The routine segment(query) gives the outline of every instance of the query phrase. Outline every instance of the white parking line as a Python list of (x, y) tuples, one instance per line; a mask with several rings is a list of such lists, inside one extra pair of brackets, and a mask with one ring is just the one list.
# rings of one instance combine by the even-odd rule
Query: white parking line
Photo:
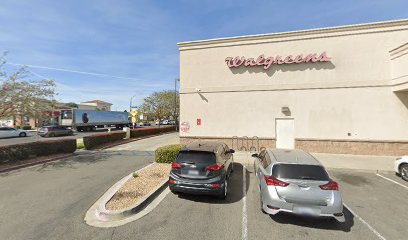
[(408, 189), (408, 186), (402, 184), (393, 180), (382, 175), (377, 173), (376, 175), (384, 179), (394, 183), (398, 185), (407, 189)]
[(384, 237), (377, 231), (368, 223), (358, 215), (349, 207), (343, 202), (343, 205), (356, 217), (365, 225), (380, 239), (385, 240), (387, 239)]
[(247, 232), (247, 212), (246, 195), (246, 168), (243, 164), (243, 199), (242, 216), (242, 240), (246, 240), (248, 239)]

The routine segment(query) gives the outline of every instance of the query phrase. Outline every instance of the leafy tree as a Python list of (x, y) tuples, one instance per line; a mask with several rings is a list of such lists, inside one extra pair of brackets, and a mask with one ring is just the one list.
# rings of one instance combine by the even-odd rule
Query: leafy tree
[(67, 107), (74, 108), (78, 108), (78, 104), (77, 104), (73, 102), (68, 102), (70, 103), (66, 103), (65, 106)]
[(141, 113), (148, 118), (156, 117), (157, 119), (161, 119), (164, 117), (174, 116), (172, 117), (175, 118), (175, 113), (177, 116), (177, 111), (179, 104), (179, 95), (176, 91), (176, 102), (175, 99), (175, 92), (170, 90), (165, 90), (167, 91), (155, 92), (144, 99), (143, 103), (138, 107)]
[(4, 66), (6, 62), (5, 53), (0, 59), (0, 117), (12, 117), (15, 125), (16, 118), (19, 117), (22, 121), (24, 116), (32, 117), (38, 119), (50, 116), (49, 112), (53, 111), (56, 103), (54, 99), (55, 93), (55, 83), (53, 80), (45, 79), (35, 81), (28, 79), (30, 75), (26, 67), (22, 67), (15, 71), (16, 72), (9, 73), (5, 70)]

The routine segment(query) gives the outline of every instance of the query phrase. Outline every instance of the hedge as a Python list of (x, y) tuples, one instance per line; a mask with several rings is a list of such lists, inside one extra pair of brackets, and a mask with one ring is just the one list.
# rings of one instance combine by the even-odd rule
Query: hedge
[(155, 161), (159, 163), (172, 163), (176, 158), (179, 152), (185, 145), (181, 144), (175, 144), (173, 145), (169, 145), (157, 148), (155, 151)]
[(76, 139), (64, 139), (62, 140), (58, 140), (42, 141), (11, 145), (0, 146), (0, 163), (7, 163), (17, 161), (24, 160), (41, 156), (46, 156), (55, 154), (66, 153), (71, 153), (75, 152), (76, 148)]
[(121, 131), (119, 132), (114, 132), (98, 134), (83, 137), (83, 141), (84, 145), (87, 150), (93, 149), (100, 145), (117, 141), (125, 138), (126, 136), (126, 132)]
[(130, 132), (130, 136), (131, 138), (135, 138), (145, 136), (158, 134), (167, 132), (171, 132), (176, 130), (176, 128), (175, 126), (171, 126), (171, 127), (152, 128), (144, 128), (132, 129)]
[[(84, 137), (83, 140), (85, 148), (86, 149), (88, 150), (96, 148), (96, 147), (104, 144), (113, 142), (124, 139), (126, 135), (126, 132), (120, 131), (117, 132), (105, 133), (88, 136)], [(146, 136), (175, 131), (175, 126), (170, 126), (172, 127), (152, 128), (144, 128), (134, 129), (130, 130), (130, 137), (132, 138), (136, 138)]]

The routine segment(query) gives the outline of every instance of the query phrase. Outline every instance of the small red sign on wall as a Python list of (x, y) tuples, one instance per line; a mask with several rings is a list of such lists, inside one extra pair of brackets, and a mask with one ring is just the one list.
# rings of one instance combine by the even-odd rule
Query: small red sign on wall
[(196, 120), (197, 126), (199, 126), (201, 125), (201, 118), (197, 118), (197, 122)]

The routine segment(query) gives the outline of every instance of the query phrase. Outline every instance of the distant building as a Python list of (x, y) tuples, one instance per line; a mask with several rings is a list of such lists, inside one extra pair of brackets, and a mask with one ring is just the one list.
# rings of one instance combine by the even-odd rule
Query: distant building
[(104, 101), (98, 100), (94, 100), (92, 101), (82, 102), (79, 104), (78, 105), (78, 109), (89, 110), (94, 110), (107, 111), (111, 111), (111, 108), (112, 104)]

